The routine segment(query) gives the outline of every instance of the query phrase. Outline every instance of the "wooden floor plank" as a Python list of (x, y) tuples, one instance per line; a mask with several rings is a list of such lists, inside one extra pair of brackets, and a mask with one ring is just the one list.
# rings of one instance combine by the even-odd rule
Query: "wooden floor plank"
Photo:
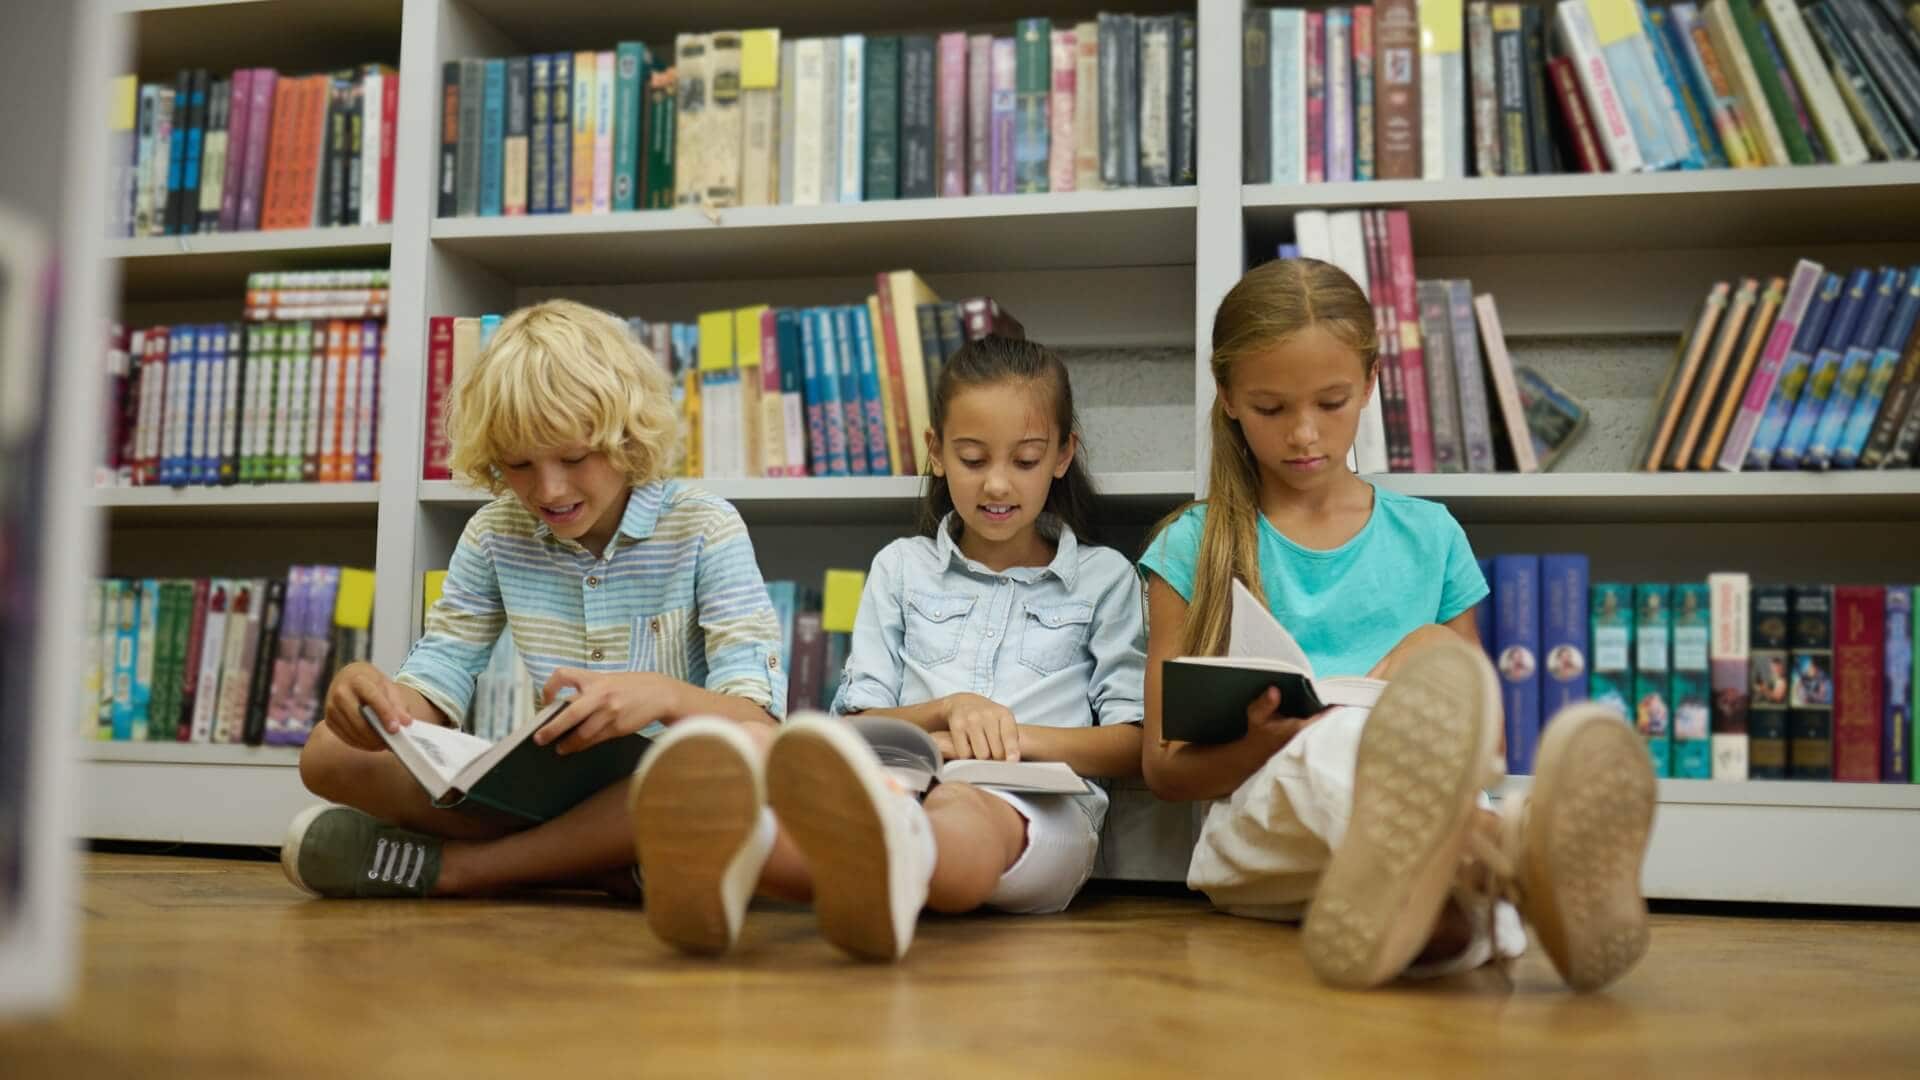
[(732, 1075), (1232, 1075), (1264, 1073), (1567, 1075), (1910, 1075), (1920, 1056), (1920, 924), (1659, 915), (1648, 960), (1608, 994), (1567, 995), (1537, 948), (1514, 967), (1511, 984), (1496, 971), (1359, 995), (1326, 991), (1307, 972), (1294, 929), (1217, 915), (1195, 900), (1089, 896), (1063, 916), (927, 918), (906, 963), (892, 967), (854, 964), (821, 942), (803, 908), (756, 907), (741, 950), (720, 962), (680, 957), (651, 938), (637, 907), (576, 895), (455, 903), (309, 902), (285, 885), (276, 864), (99, 854), (87, 860), (81, 997), (57, 1021), (0, 1026), (0, 1077), (94, 1077)]

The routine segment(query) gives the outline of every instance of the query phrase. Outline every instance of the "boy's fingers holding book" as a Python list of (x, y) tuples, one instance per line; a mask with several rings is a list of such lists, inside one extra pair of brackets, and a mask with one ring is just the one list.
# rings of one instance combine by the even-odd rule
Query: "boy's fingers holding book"
[(570, 689), (577, 691), (583, 690), (585, 683), (591, 678), (593, 673), (577, 668), (561, 667), (555, 669), (542, 690), (542, 700), (551, 701), (561, 690)]

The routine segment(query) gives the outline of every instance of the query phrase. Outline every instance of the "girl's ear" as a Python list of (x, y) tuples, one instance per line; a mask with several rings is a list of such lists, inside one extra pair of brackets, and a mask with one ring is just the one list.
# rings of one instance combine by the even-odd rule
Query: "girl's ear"
[(1063, 453), (1052, 473), (1053, 479), (1059, 479), (1065, 476), (1071, 466), (1078, 447), (1078, 437), (1076, 433), (1069, 433)]
[(940, 458), (938, 437), (936, 432), (929, 430), (924, 433), (926, 446), (926, 457), (929, 463), (932, 476), (944, 476), (944, 469)]
[(1370, 403), (1377, 389), (1380, 365), (1377, 359), (1367, 376), (1360, 402), (1363, 408)]
[(1226, 387), (1216, 380), (1216, 395), (1224, 411), (1229, 418), (1235, 421), (1239, 421), (1237, 409)]

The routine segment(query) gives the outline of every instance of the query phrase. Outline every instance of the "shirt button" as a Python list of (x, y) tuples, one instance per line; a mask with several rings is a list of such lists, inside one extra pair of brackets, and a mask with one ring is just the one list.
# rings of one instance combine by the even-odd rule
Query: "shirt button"
[(586, 583), (589, 588), (596, 588), (600, 582), (600, 579), (596, 576), (590, 576), (586, 579)]
[(591, 651), (590, 655), (590, 659), (597, 662), (604, 660), (604, 650), (596, 648)]
[(767, 662), (770, 669), (774, 670), (778, 670), (780, 663), (778, 655), (769, 655)]
[(986, 632), (986, 636), (990, 638), (996, 636), (996, 630), (989, 628)]
[(649, 624), (651, 632), (657, 635), (660, 633), (661, 627), (660, 621), (658, 617), (652, 617)]

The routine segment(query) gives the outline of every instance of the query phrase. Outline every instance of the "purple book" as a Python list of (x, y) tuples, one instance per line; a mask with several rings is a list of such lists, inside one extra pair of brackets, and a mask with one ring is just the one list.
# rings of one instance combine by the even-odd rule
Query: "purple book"
[(1885, 610), (1886, 620), (1885, 661), (1886, 692), (1881, 761), (1883, 781), (1907, 783), (1912, 775), (1913, 696), (1914, 656), (1913, 587), (1897, 585), (1886, 588)]
[(990, 114), (991, 130), (989, 147), (991, 192), (995, 194), (1010, 194), (1015, 190), (1014, 146), (1016, 91), (1016, 53), (1014, 39), (1007, 37), (994, 39), (991, 48)]
[(991, 152), (992, 82), (991, 73), (992, 35), (980, 34), (968, 38), (967, 81), (967, 194), (978, 195), (991, 193)]
[(272, 68), (254, 69), (248, 111), (245, 161), (236, 213), (235, 230), (258, 230), (261, 218), (261, 199), (271, 125), (271, 117), (278, 76)]
[(252, 100), (251, 91), (254, 75), (254, 69), (239, 69), (232, 74), (228, 120), (228, 139), (218, 224), (220, 232), (236, 232), (241, 185), (244, 175), (244, 159), (249, 136)]
[(961, 31), (939, 35), (937, 71), (937, 155), (939, 183), (938, 194), (943, 197), (966, 196), (968, 182), (968, 96), (967, 65), (969, 48), (967, 35)]

